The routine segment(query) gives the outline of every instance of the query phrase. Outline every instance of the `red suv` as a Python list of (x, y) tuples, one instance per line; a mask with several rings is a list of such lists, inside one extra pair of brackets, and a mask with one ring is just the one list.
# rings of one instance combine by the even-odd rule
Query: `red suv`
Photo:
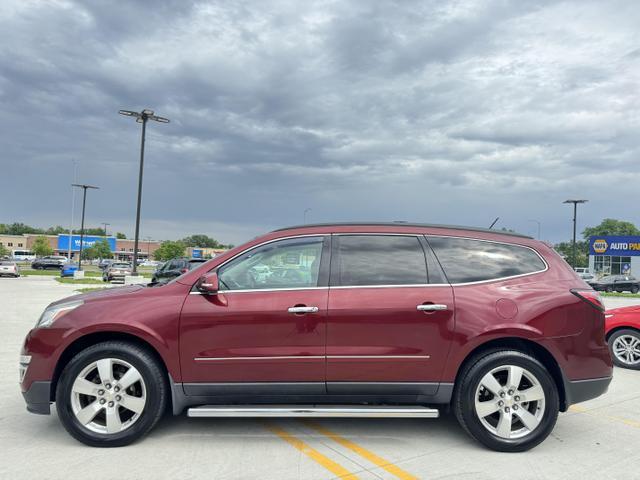
[(467, 432), (493, 450), (521, 451), (535, 446), (551, 433), (560, 410), (605, 393), (611, 380), (612, 364), (604, 334), (604, 313), (598, 294), (587, 286), (551, 248), (528, 237), (482, 229), (393, 223), (369, 224), (308, 225), (275, 231), (234, 249), (161, 286), (132, 286), (75, 296), (49, 305), (25, 340), (20, 361), (22, 390), (30, 412), (48, 414), (53, 401), (64, 427), (77, 439), (92, 446), (121, 446), (148, 433), (167, 409), (195, 417), (238, 416), (290, 416), (437, 417), (440, 409), (451, 409)]

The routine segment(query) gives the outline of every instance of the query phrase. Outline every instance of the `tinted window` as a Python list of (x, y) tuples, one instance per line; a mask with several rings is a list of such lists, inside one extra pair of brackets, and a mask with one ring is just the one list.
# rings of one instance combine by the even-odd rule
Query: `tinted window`
[(424, 251), (417, 237), (409, 236), (345, 235), (337, 236), (338, 248), (337, 276), (335, 283), (344, 286), (385, 285), (400, 285), (423, 284), (428, 283)]
[(324, 237), (304, 237), (273, 242), (253, 249), (231, 261), (220, 268), (218, 274), (220, 283), (224, 290), (263, 289), (302, 288), (317, 287)]
[(463, 283), (495, 279), (536, 272), (545, 269), (545, 264), (535, 252), (529, 248), (513, 245), (475, 240), (445, 237), (428, 237), (428, 240), (440, 262), (448, 278), (451, 283)]

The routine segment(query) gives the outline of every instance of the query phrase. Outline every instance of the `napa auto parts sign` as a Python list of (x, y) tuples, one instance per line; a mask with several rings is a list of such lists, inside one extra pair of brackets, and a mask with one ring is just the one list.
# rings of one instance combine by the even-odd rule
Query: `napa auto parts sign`
[(589, 240), (589, 255), (595, 255), (622, 256), (640, 256), (640, 236), (592, 236)]

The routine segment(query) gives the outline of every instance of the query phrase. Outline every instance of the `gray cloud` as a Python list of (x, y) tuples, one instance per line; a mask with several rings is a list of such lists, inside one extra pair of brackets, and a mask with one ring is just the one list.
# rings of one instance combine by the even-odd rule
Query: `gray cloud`
[[(148, 132), (142, 234), (169, 239), (202, 231), (234, 244), (272, 227), (301, 222), (303, 209), (312, 207), (311, 220), (409, 220), (485, 226), (499, 215), (504, 225), (533, 234), (532, 217), (543, 222), (543, 235), (552, 241), (568, 238), (570, 214), (560, 201), (575, 194), (591, 200), (580, 215), (586, 225), (609, 215), (640, 223), (633, 199), (638, 187), (640, 57), (636, 34), (640, 8), (635, 1), (594, 2), (437, 1), (230, 2), (140, 1), (117, 5), (104, 1), (29, 2), (16, 0), (0, 5), (0, 103), (0, 137), (3, 146), (0, 163), (0, 222), (24, 221), (43, 225), (68, 223), (73, 158), (79, 164), (79, 179), (102, 186), (90, 199), (89, 223), (110, 222), (116, 230), (133, 231), (139, 127), (116, 110), (150, 107), (173, 121), (169, 125), (151, 124)], [(630, 202), (612, 202), (614, 196)]]

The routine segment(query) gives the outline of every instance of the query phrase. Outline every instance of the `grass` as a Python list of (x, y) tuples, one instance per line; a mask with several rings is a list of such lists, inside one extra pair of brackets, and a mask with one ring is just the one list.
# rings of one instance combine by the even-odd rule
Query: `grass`
[(85, 293), (95, 291), (104, 290), (110, 288), (108, 287), (86, 287), (82, 288), (79, 288), (75, 290), (76, 292), (81, 293)]
[(55, 277), (54, 280), (60, 283), (65, 284), (92, 284), (101, 283), (102, 281), (95, 278), (73, 279), (75, 278), (65, 278)]
[[(21, 275), (30, 276), (60, 276), (60, 270), (44, 270), (24, 269), (20, 270)], [(101, 277), (102, 273), (98, 271), (85, 270), (85, 277)]]
[(602, 296), (607, 297), (619, 297), (636, 299), (640, 299), (640, 294), (636, 294), (624, 292), (599, 292)]

